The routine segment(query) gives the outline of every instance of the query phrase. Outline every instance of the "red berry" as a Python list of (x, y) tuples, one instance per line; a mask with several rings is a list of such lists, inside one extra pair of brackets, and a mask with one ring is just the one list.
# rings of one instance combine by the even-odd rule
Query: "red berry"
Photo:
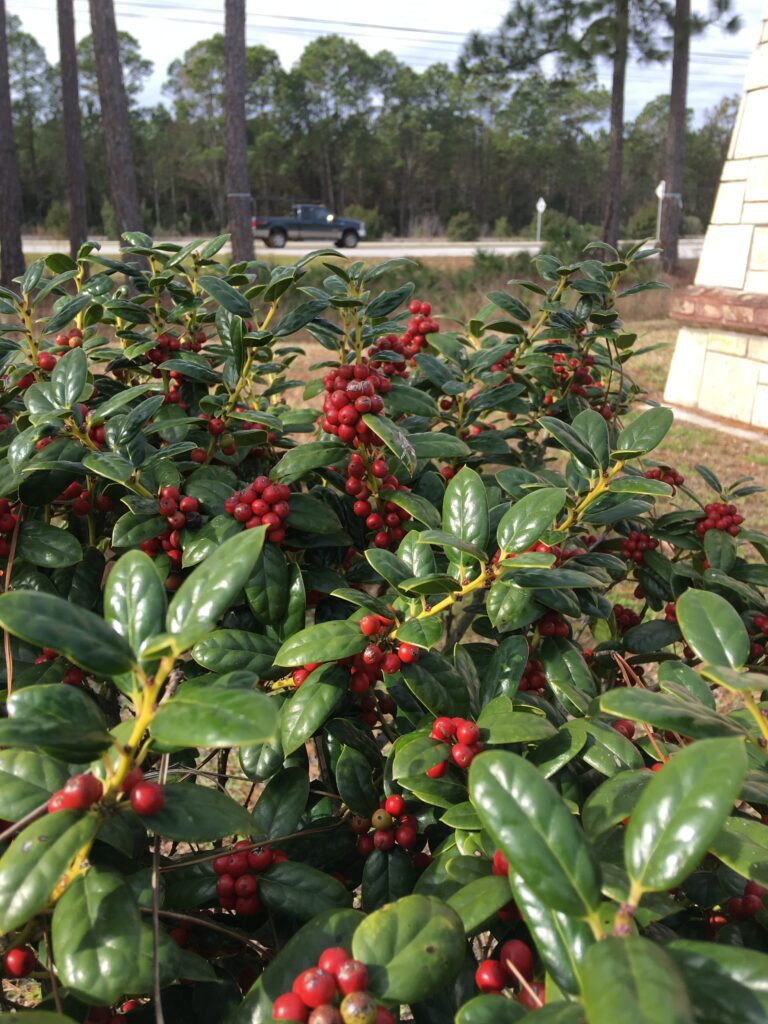
[(502, 991), (506, 984), (506, 978), (505, 973), (498, 961), (493, 959), (486, 959), (479, 964), (475, 973), (475, 983), (482, 993), (498, 993)]
[(473, 751), (468, 745), (461, 743), (455, 743), (451, 749), (451, 757), (455, 764), (462, 768), (468, 768), (475, 756)]
[(208, 428), (210, 433), (215, 436), (223, 434), (226, 429), (226, 424), (222, 419), (214, 417), (208, 421)]
[(163, 807), (165, 800), (163, 787), (156, 783), (144, 781), (134, 786), (130, 794), (130, 800), (133, 810), (138, 814), (146, 816), (156, 815)]
[(414, 663), (418, 661), (421, 653), (420, 649), (408, 643), (401, 643), (398, 648), (397, 655), (402, 663), (409, 664)]
[(395, 842), (405, 849), (411, 848), (416, 842), (418, 835), (416, 828), (409, 824), (402, 824), (395, 829)]
[(401, 667), (400, 658), (395, 654), (390, 652), (384, 656), (381, 662), (381, 671), (385, 674), (393, 674), (399, 671)]
[(310, 1009), (332, 1001), (336, 994), (336, 981), (332, 975), (318, 967), (312, 967), (300, 973), (293, 983), (292, 990), (303, 1002)]
[(364, 963), (354, 959), (350, 959), (340, 965), (336, 973), (336, 979), (338, 987), (342, 994), (346, 995), (352, 992), (366, 991), (368, 984), (368, 972)]
[(456, 726), (451, 718), (445, 717), (439, 717), (434, 722), (430, 734), (431, 738), (449, 742), (455, 736), (456, 730)]
[(619, 720), (619, 721), (612, 723), (612, 728), (616, 731), (630, 740), (634, 737), (635, 731), (635, 727), (633, 722), (626, 720)]
[(256, 879), (251, 874), (244, 874), (235, 880), (234, 890), (238, 897), (251, 897), (256, 894), (258, 886)]
[(492, 874), (499, 876), (507, 876), (509, 869), (508, 862), (500, 850), (496, 850), (494, 854), (492, 866)]
[(343, 964), (352, 959), (347, 950), (342, 947), (328, 947), (321, 955), (318, 961), (318, 966), (323, 970), (335, 976), (339, 968)]
[(526, 943), (518, 939), (512, 939), (502, 945), (499, 955), (499, 962), (507, 975), (511, 984), (517, 983), (517, 977), (511, 967), (515, 968), (526, 980), (531, 980), (533, 976), (533, 953)]
[(340, 1011), (334, 1006), (330, 1004), (323, 1004), (313, 1010), (308, 1019), (308, 1024), (344, 1024)]
[(4, 960), (4, 966), (6, 974), (10, 977), (15, 978), (21, 978), (27, 976), (35, 968), (36, 958), (34, 954), (29, 948), (23, 947), (13, 947), (7, 951)]
[(189, 452), (189, 456), (190, 460), (196, 463), (200, 464), (205, 462), (206, 458), (206, 451), (202, 448), (196, 448)]
[(441, 778), (447, 770), (448, 766), (448, 760), (446, 759), (438, 762), (426, 771), (427, 776), (433, 779)]
[(51, 352), (40, 352), (37, 358), (37, 364), (39, 368), (47, 372), (53, 369), (57, 363), (56, 357)]
[(405, 805), (404, 798), (398, 794), (393, 794), (387, 798), (384, 805), (384, 809), (391, 815), (397, 819), (403, 812)]
[(373, 835), (373, 845), (375, 849), (386, 851), (390, 850), (394, 846), (395, 840), (394, 832), (390, 829), (380, 829), (375, 831)]
[(474, 722), (466, 721), (457, 726), (456, 731), (456, 737), (459, 743), (470, 746), (479, 741), (480, 737), (480, 731), (478, 727)]
[(298, 1022), (306, 1022), (308, 1013), (308, 1009), (300, 997), (292, 992), (282, 994), (275, 1000), (272, 1010), (272, 1018), (275, 1020), (282, 1020)]
[(359, 621), (359, 627), (361, 632), (366, 636), (373, 636), (379, 633), (380, 629), (380, 625), (375, 615), (364, 615)]
[(531, 1010), (535, 1010), (546, 1002), (545, 986), (541, 983), (533, 981), (530, 985), (531, 992), (524, 988), (517, 997), (520, 1004)]
[(374, 477), (382, 479), (389, 475), (389, 468), (387, 462), (383, 459), (375, 459), (371, 465), (371, 472)]

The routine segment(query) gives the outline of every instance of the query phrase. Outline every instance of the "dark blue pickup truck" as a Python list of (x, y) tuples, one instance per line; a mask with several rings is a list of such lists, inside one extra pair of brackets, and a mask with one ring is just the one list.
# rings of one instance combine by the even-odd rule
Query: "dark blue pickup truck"
[(288, 240), (312, 242), (316, 240), (329, 240), (342, 247), (354, 248), (360, 239), (365, 238), (365, 225), (361, 221), (337, 216), (321, 204), (297, 204), (292, 207), (291, 214), (284, 217), (262, 216), (252, 216), (252, 228), (254, 237), (262, 239), (269, 247), (283, 248)]

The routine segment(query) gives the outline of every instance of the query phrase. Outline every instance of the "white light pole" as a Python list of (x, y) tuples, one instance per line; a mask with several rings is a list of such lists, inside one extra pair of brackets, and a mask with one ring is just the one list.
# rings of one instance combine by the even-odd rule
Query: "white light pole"
[(664, 201), (666, 184), (665, 180), (661, 180), (655, 190), (655, 194), (658, 200), (656, 234), (656, 241), (658, 242), (660, 238), (663, 201)]
[(540, 243), (541, 239), (542, 217), (547, 205), (545, 199), (540, 196), (536, 203), (537, 218), (536, 235), (536, 241)]

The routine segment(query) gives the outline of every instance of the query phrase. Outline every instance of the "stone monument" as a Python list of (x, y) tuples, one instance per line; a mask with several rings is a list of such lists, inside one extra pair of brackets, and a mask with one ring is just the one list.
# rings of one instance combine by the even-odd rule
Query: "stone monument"
[(768, 0), (765, 0), (759, 42), (749, 62), (744, 90), (710, 222), (707, 232), (694, 284), (674, 299), (670, 315), (681, 324), (664, 395), (667, 402), (707, 412), (762, 428), (768, 428)]

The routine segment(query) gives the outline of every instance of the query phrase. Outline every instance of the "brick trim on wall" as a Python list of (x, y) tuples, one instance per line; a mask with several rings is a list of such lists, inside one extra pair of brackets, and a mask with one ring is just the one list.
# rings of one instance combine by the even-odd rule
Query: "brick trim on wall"
[(672, 298), (669, 316), (685, 325), (729, 330), (743, 333), (761, 335), (768, 334), (768, 295), (743, 293), (733, 290), (699, 286), (694, 285), (682, 290)]

